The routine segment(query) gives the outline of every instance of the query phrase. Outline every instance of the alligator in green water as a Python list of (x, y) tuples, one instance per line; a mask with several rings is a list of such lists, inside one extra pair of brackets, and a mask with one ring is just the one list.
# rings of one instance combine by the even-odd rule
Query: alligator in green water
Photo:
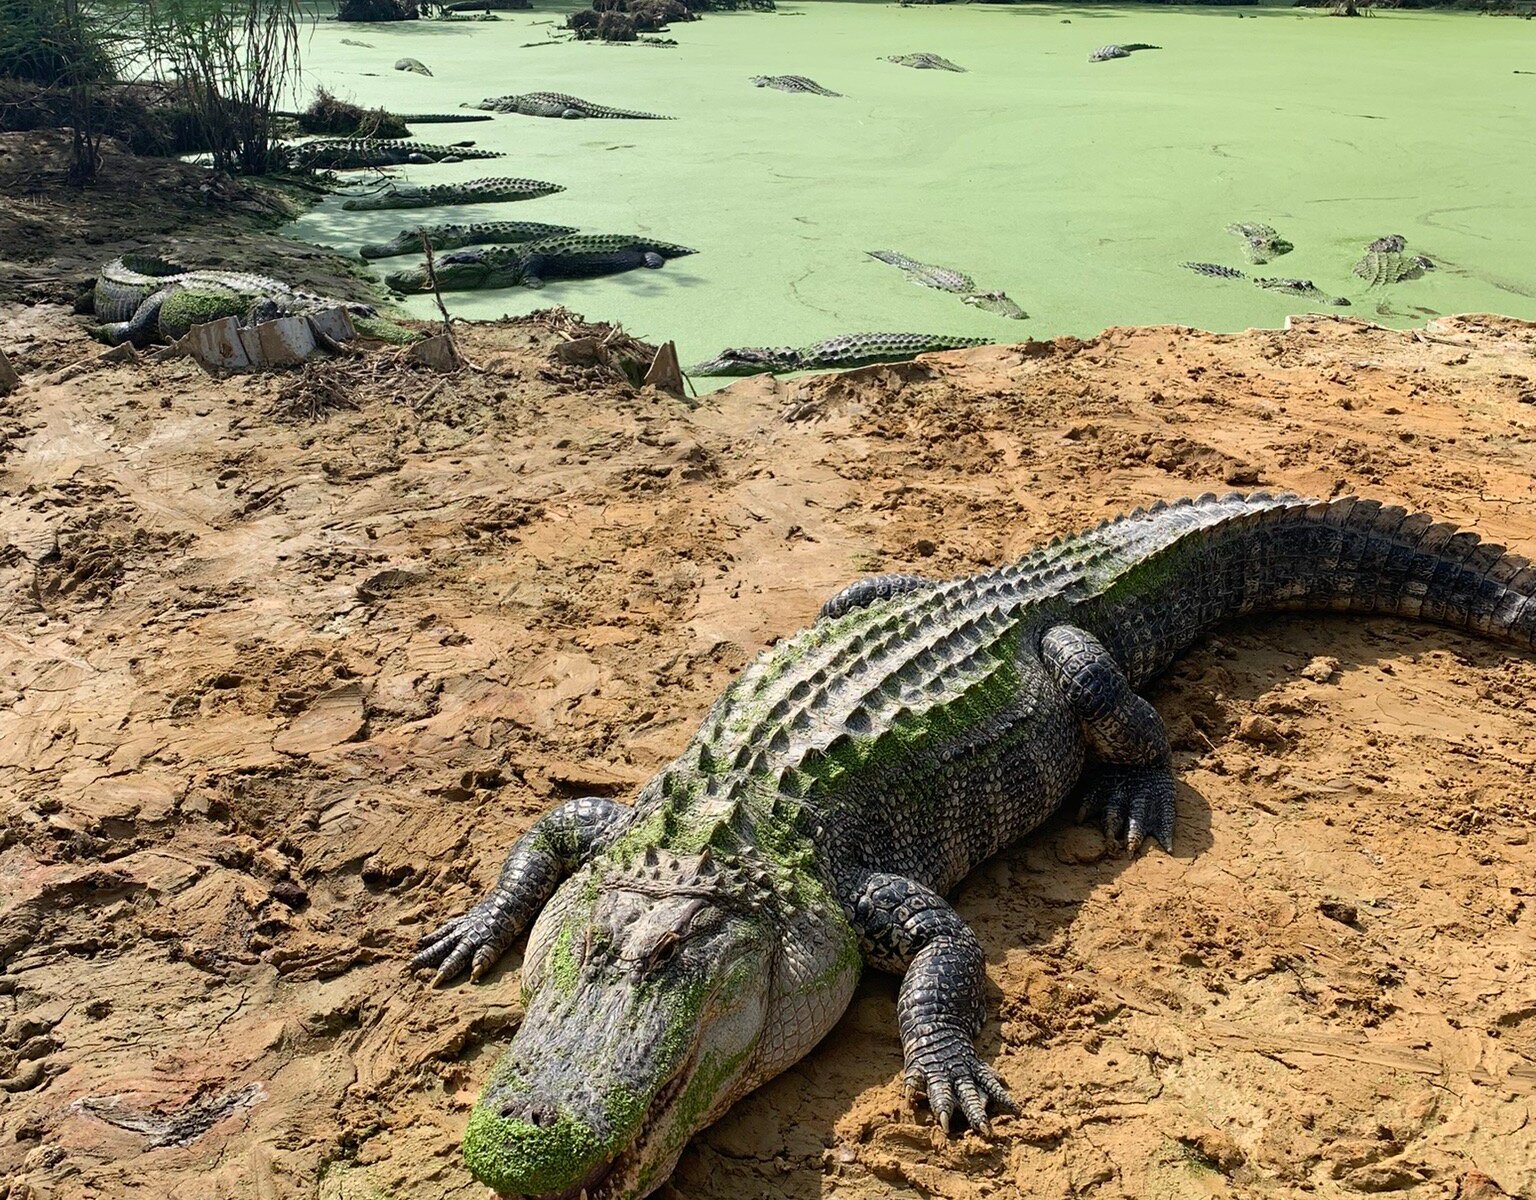
[(1369, 244), (1364, 255), (1353, 267), (1354, 274), (1365, 280), (1370, 287), (1380, 287), (1422, 277), (1426, 271), (1434, 269), (1433, 261), (1422, 255), (1410, 256), (1406, 254), (1407, 238), (1395, 234), (1378, 238)]
[(1437, 622), (1529, 653), (1536, 638), (1536, 567), (1467, 531), (1375, 501), (1236, 494), (1164, 502), (1039, 548), (1009, 566), (949, 581), (893, 574), (856, 581), (826, 602), (813, 625), (761, 652), (726, 689), (690, 742), (626, 804), (600, 796), (568, 800), (546, 812), (514, 843), (488, 896), (422, 939), (412, 965), (436, 970), (435, 982), (483, 977), (531, 925), (522, 963), (523, 1018), (470, 1115), (462, 1147), (470, 1173), (505, 1197), (638, 1200), (664, 1184), (689, 1138), (813, 1049), (844, 1015), (863, 967), (902, 975), (895, 1011), (908, 1093), (925, 1097), (942, 1130), (989, 1130), (989, 1110), (1014, 1108), (1008, 1085), (975, 1049), (986, 1015), (986, 949), (944, 897), (981, 863), (1036, 830), (1072, 797), (1133, 854), (1148, 840), (1173, 847), (1177, 791), (1167, 728), (1141, 692), (1186, 650), (1229, 621), (1275, 612), (1349, 613)]
[(363, 259), (375, 259), (422, 252), (422, 232), (426, 233), (434, 252), (472, 245), (519, 243), (578, 232), (577, 227), (527, 221), (489, 221), (466, 223), (449, 223), (418, 226), (403, 230), (388, 242), (363, 245), (358, 252)]
[(1243, 241), (1245, 253), (1252, 264), (1259, 265), (1269, 262), (1273, 258), (1289, 253), (1294, 249), (1293, 245), (1281, 236), (1270, 226), (1258, 223), (1238, 222), (1227, 226), (1227, 233), (1240, 237)]
[(691, 374), (715, 376), (779, 373), (807, 370), (842, 369), (867, 365), (907, 361), (922, 353), (967, 348), (991, 344), (991, 339), (908, 333), (860, 333), (832, 337), (805, 347), (748, 347), (727, 349), (692, 368)]
[(1252, 282), (1262, 289), (1281, 292), (1341, 307), (1350, 306), (1351, 302), (1347, 297), (1339, 296), (1330, 297), (1310, 280), (1293, 278), (1277, 278), (1255, 277)]
[(526, 200), (565, 191), (563, 185), (528, 179), (494, 177), (428, 186), (390, 182), (370, 193), (353, 195), (342, 203), (341, 208), (351, 211), (362, 211), (432, 207)]
[(1221, 279), (1242, 279), (1246, 278), (1245, 274), (1240, 270), (1222, 265), (1204, 262), (1185, 262), (1181, 265), (1193, 271), (1209, 277)]
[[(571, 233), (539, 239), (524, 244), (499, 247), (476, 247), (452, 251), (434, 258), (433, 271), (439, 290), (469, 290), (519, 286), (537, 289), (549, 278), (584, 278), (618, 273), (637, 268), (660, 268), (667, 259), (696, 253), (689, 248), (633, 235)], [(393, 290), (410, 293), (429, 290), (431, 285), (424, 265), (387, 274), (386, 282)]]
[(450, 113), (389, 114), (405, 125), (417, 124), (464, 123), (491, 121), (495, 119), (491, 114), (471, 112)]
[(1127, 44), (1111, 44), (1099, 47), (1090, 53), (1089, 62), (1100, 62), (1129, 57), (1133, 52), (1160, 49), (1161, 47), (1152, 44), (1136, 43)]
[(1001, 291), (979, 291), (973, 279), (957, 270), (932, 264), (926, 264), (894, 251), (866, 251), (870, 257), (901, 269), (911, 283), (960, 295), (964, 303), (1012, 319), (1024, 319), (1027, 314)]
[(194, 325), (233, 316), (253, 322), (340, 306), (364, 323), (377, 315), (372, 307), (296, 289), (280, 280), (258, 274), (211, 269), (188, 269), (152, 256), (131, 255), (112, 260), (100, 269), (91, 300), (99, 323), (93, 330), (94, 335), (112, 344), (127, 342), (141, 347), (157, 340), (172, 340), (184, 334)]
[(536, 92), (518, 95), (508, 95), (486, 99), (473, 107), (488, 111), (554, 118), (576, 119), (583, 118), (657, 120), (670, 120), (674, 118), (651, 113), (614, 108), (596, 104), (571, 95), (552, 92)]
[(404, 57), (397, 60), (394, 64), (394, 69), (400, 71), (407, 71), (431, 77), (433, 72), (417, 59), (408, 57)]
[(966, 74), (967, 69), (959, 66), (941, 56), (927, 52), (917, 52), (909, 54), (886, 56), (884, 61), (916, 69), (933, 69)]
[(411, 164), (451, 163), (473, 159), (501, 158), (503, 152), (473, 148), (473, 142), (445, 145), (402, 139), (354, 138), (318, 138), (301, 142), (283, 143), (280, 150), (292, 165), (311, 170), (340, 170), (374, 168)]
[(825, 88), (806, 77), (795, 75), (786, 76), (753, 76), (750, 82), (759, 87), (767, 87), (783, 91), (795, 93), (813, 94), (830, 97), (839, 97), (843, 95)]

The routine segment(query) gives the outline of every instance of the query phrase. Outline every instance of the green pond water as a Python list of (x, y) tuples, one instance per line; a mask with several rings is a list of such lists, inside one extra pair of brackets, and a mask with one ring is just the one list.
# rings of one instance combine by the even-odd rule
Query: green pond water
[[(698, 248), (697, 255), (613, 277), (447, 296), (455, 315), (484, 319), (559, 303), (651, 339), (675, 338), (685, 365), (728, 345), (797, 345), (846, 331), (901, 330), (1016, 339), (1092, 334), (1109, 325), (1171, 322), (1220, 331), (1280, 325), (1288, 314), (1323, 306), (1181, 269), (1184, 260), (1226, 263), (1254, 275), (1301, 277), (1354, 302), (1343, 312), (1407, 327), (1439, 313), (1493, 311), (1536, 320), (1536, 86), (1536, 22), (1449, 13), (1388, 13), (1353, 21), (1292, 9), (945, 5), (916, 7), (814, 0), (768, 13), (722, 13), (671, 28), (676, 48), (572, 43), (524, 47), (553, 35), (569, 6), (505, 15), (496, 23), (317, 24), (305, 42), (306, 83), (394, 111), (449, 111), (488, 96), (545, 89), (675, 117), (674, 122), (561, 120), (499, 115), (493, 123), (418, 126), (425, 141), (472, 139), (506, 158), (403, 169), (401, 176), (423, 184), (499, 174), (561, 182), (567, 191), (532, 201), (441, 210), (347, 213), (332, 198), (294, 224), (297, 235), (349, 251), (420, 221), (518, 218), (576, 225), (593, 232), (639, 232)], [(1004, 289), (1030, 316), (1017, 322), (975, 310), (864, 255), (879, 248), (967, 271), (983, 289)], [(1350, 274), (1367, 241), (1394, 232), (1440, 268), (1419, 279), (1376, 290)], [(1254, 268), (1225, 227), (1233, 221), (1266, 221), (1296, 246), (1294, 252)], [(750, 84), (752, 74), (805, 74), (844, 98), (782, 93)], [(949, 57), (969, 73), (905, 69), (880, 57), (923, 50)], [(1089, 64), (1088, 52), (1107, 42), (1157, 44), (1127, 59)], [(433, 78), (392, 70), (408, 54), (429, 65)], [(431, 316), (431, 297), (411, 297), (406, 309)]]

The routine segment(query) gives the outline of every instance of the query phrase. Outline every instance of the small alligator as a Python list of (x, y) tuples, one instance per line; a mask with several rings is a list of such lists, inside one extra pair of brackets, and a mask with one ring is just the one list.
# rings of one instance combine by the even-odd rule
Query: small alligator
[(1100, 62), (1129, 57), (1133, 52), (1148, 50), (1156, 50), (1162, 48), (1156, 45), (1140, 43), (1112, 44), (1102, 46), (1090, 53), (1087, 59), (1091, 62)]
[(840, 97), (844, 95), (825, 88), (806, 77), (795, 75), (786, 76), (753, 76), (750, 82), (759, 87), (768, 87), (787, 92), (813, 94), (831, 97)]
[(282, 281), (258, 274), (207, 269), (188, 269), (154, 256), (126, 255), (104, 265), (98, 274), (92, 298), (95, 315), (102, 324), (92, 329), (95, 336), (112, 344), (127, 342), (140, 347), (158, 339), (172, 340), (185, 334), (191, 326), (231, 316), (249, 320), (266, 319), (340, 306), (359, 318), (374, 317), (374, 308), (297, 289)]
[(1236, 618), (1295, 611), (1401, 617), (1446, 625), (1529, 653), (1536, 641), (1536, 569), (1524, 559), (1423, 514), (1354, 498), (1319, 501), (1260, 493), (1163, 502), (1039, 548), (1009, 566), (948, 581), (888, 574), (851, 583), (825, 603), (813, 625), (761, 652), (726, 689), (689, 743), (627, 805), (601, 796), (567, 800), (546, 812), (514, 843), (488, 896), (423, 938), (412, 965), (436, 970), (435, 982), (483, 977), (531, 924), (522, 964), (523, 1019), (471, 1113), (462, 1147), (470, 1172), (503, 1196), (637, 1200), (663, 1185), (689, 1138), (813, 1049), (844, 1015), (864, 966), (903, 975), (895, 1008), (907, 1092), (924, 1096), (942, 1130), (989, 1130), (989, 1109), (1015, 1109), (1007, 1084), (975, 1049), (986, 1015), (986, 951), (945, 896), (983, 862), (1037, 829), (1073, 796), (1134, 854), (1149, 838), (1170, 849), (1175, 839), (1176, 786), (1168, 729), (1140, 691), (1211, 631)]
[(1226, 231), (1243, 239), (1245, 253), (1252, 264), (1259, 265), (1292, 251), (1295, 247), (1281, 236), (1270, 226), (1263, 224), (1240, 222), (1228, 225)]
[(425, 186), (390, 182), (374, 193), (354, 196), (344, 201), (341, 208), (351, 211), (364, 211), (431, 207), (525, 200), (565, 191), (563, 185), (528, 179), (499, 177), (490, 177), (456, 183)]
[[(574, 233), (545, 238), (519, 245), (456, 250), (436, 257), (432, 267), (440, 290), (469, 290), (518, 286), (538, 289), (547, 278), (577, 278), (613, 274), (637, 268), (661, 268), (666, 260), (696, 252), (689, 248), (632, 235)], [(424, 265), (388, 274), (385, 283), (398, 292), (421, 292), (431, 287)]]
[(1350, 306), (1351, 302), (1347, 297), (1339, 296), (1330, 297), (1320, 289), (1310, 280), (1291, 278), (1277, 278), (1255, 277), (1252, 282), (1262, 289), (1284, 292), (1292, 295), (1326, 302), (1334, 306)]
[(749, 347), (728, 349), (692, 368), (691, 374), (715, 376), (778, 373), (807, 370), (842, 369), (874, 364), (909, 361), (921, 353), (967, 348), (992, 344), (991, 339), (907, 333), (861, 333), (832, 337), (805, 347)]
[(474, 144), (443, 145), (400, 139), (352, 138), (323, 138), (296, 143), (284, 143), (278, 148), (294, 166), (314, 170), (339, 170), (373, 168), (412, 164), (452, 163), (466, 160), (502, 157), (502, 152), (471, 148)]
[(884, 61), (916, 69), (934, 69), (960, 73), (966, 73), (967, 69), (959, 66), (940, 56), (927, 52), (918, 52), (909, 54), (886, 56)]
[(1028, 315), (1004, 293), (999, 291), (978, 292), (974, 279), (957, 270), (919, 262), (895, 251), (867, 251), (868, 256), (901, 269), (911, 283), (960, 295), (964, 303), (1012, 319), (1023, 319)]
[(388, 242), (368, 244), (361, 246), (358, 254), (365, 259), (375, 259), (422, 252), (421, 233), (426, 232), (434, 251), (472, 245), (517, 243), (578, 232), (578, 228), (530, 221), (489, 221), (485, 222), (433, 224), (403, 230)]
[(566, 94), (550, 92), (535, 92), (521, 95), (509, 95), (486, 99), (473, 107), (488, 111), (544, 117), (572, 119), (587, 118), (616, 119), (669, 120), (673, 118), (651, 113), (606, 107)]
[(1180, 265), (1200, 274), (1219, 279), (1245, 279), (1246, 275), (1242, 271), (1222, 265), (1204, 262), (1185, 262)]
[(434, 73), (416, 58), (404, 57), (397, 60), (394, 64), (394, 69), (400, 71), (408, 71), (431, 77)]

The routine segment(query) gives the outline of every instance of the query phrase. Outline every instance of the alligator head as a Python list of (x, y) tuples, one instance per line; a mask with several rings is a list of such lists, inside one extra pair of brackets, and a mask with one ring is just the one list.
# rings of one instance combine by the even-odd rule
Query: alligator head
[[(709, 851), (680, 857), (650, 849), (625, 864), (603, 857), (565, 882), (534, 926), (524, 963), (526, 1016), (473, 1111), (462, 1147), (471, 1173), (504, 1197), (623, 1199), (645, 1196), (667, 1178), (689, 1137), (720, 1115), (735, 1100), (790, 1063), (824, 1035), (845, 1007), (858, 971), (857, 949), (836, 905), (825, 906), (814, 928), (774, 903), (767, 873), (732, 862), (716, 864)], [(811, 986), (820, 1002), (805, 999)]]
[[(439, 290), (469, 290), (517, 285), (521, 278), (521, 266), (516, 256), (492, 253), (484, 249), (472, 248), (444, 253), (434, 260), (433, 268)], [(425, 265), (388, 273), (385, 277), (386, 284), (394, 291), (406, 293), (427, 292), (432, 287)]]
[(743, 347), (725, 349), (714, 357), (692, 367), (691, 374), (720, 376), (733, 375), (747, 376), (769, 372), (793, 371), (798, 368), (799, 354), (794, 348)]

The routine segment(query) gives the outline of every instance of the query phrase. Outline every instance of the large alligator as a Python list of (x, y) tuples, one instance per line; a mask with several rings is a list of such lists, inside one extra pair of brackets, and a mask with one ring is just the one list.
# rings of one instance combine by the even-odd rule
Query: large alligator
[(806, 77), (795, 75), (786, 76), (752, 76), (750, 81), (758, 87), (766, 87), (788, 92), (810, 94), (840, 98), (842, 94), (829, 90)]
[(518, 95), (511, 95), (489, 98), (474, 106), (483, 110), (543, 117), (573, 119), (586, 118), (617, 119), (669, 120), (673, 118), (651, 113), (608, 107), (596, 104), (571, 95), (552, 92), (536, 92)]
[(1289, 253), (1294, 249), (1294, 245), (1282, 237), (1270, 226), (1258, 223), (1239, 222), (1228, 225), (1226, 231), (1243, 239), (1245, 253), (1251, 263), (1258, 265), (1265, 264), (1273, 258)]
[(991, 339), (908, 333), (860, 333), (831, 337), (805, 347), (747, 347), (727, 349), (692, 368), (691, 374), (716, 376), (779, 373), (808, 370), (843, 369), (873, 364), (909, 361), (921, 353), (968, 348), (991, 344)]
[(909, 54), (886, 56), (885, 61), (916, 69), (934, 69), (966, 74), (967, 69), (959, 66), (951, 61), (930, 52), (917, 52)]
[(920, 262), (898, 252), (881, 250), (865, 252), (871, 257), (901, 269), (911, 283), (960, 295), (963, 302), (1011, 319), (1024, 319), (1027, 314), (1002, 291), (980, 291), (971, 277), (955, 269)]
[(466, 223), (449, 223), (418, 226), (403, 230), (388, 242), (367, 244), (360, 247), (359, 254), (363, 259), (375, 259), (422, 252), (422, 233), (426, 233), (434, 252), (470, 245), (518, 243), (578, 232), (577, 227), (527, 221), (489, 221)]
[(189, 269), (152, 256), (128, 255), (105, 264), (98, 274), (91, 300), (99, 323), (92, 333), (111, 344), (126, 342), (138, 346), (182, 336), (194, 325), (232, 316), (253, 320), (311, 312), (340, 305), (360, 320), (376, 316), (372, 307), (296, 289), (283, 281), (257, 274), (208, 269)]
[(845, 1013), (863, 965), (904, 975), (895, 1007), (908, 1093), (924, 1095), (943, 1130), (988, 1128), (988, 1110), (1014, 1108), (1005, 1080), (979, 1057), (974, 1042), (985, 1019), (985, 955), (980, 941), (943, 897), (979, 864), (1042, 825), (1074, 793), (1133, 854), (1148, 838), (1170, 849), (1175, 837), (1175, 784), (1167, 729), (1140, 690), (1217, 625), (1252, 614), (1303, 611), (1422, 618), (1530, 651), (1536, 638), (1536, 567), (1469, 532), (1374, 501), (1232, 494), (1158, 504), (1038, 549), (1010, 566), (946, 582), (892, 574), (854, 582), (825, 603), (814, 625), (762, 652), (730, 685), (681, 754), (640, 790), (631, 807), (598, 796), (566, 801), (545, 814), (514, 844), (489, 895), (423, 939), (412, 965), (436, 969), (436, 982), (483, 976), (531, 923), (522, 974), (525, 1016), (472, 1111), (462, 1147), (471, 1173), (504, 1196), (635, 1200), (663, 1184), (689, 1137), (811, 1050)]
[(442, 145), (403, 139), (353, 138), (321, 138), (281, 145), (281, 151), (293, 165), (312, 170), (336, 170), (374, 168), (411, 164), (451, 163), (472, 159), (490, 159), (504, 156), (498, 151), (472, 148), (473, 143), (468, 142), (456, 145)]
[(341, 206), (345, 210), (362, 211), (417, 208), (527, 200), (564, 191), (563, 185), (528, 179), (499, 177), (427, 186), (389, 182), (372, 193), (355, 195), (343, 202)]
[[(575, 233), (543, 238), (520, 245), (453, 250), (434, 259), (432, 273), (440, 290), (468, 290), (519, 286), (537, 289), (547, 278), (582, 278), (618, 273), (637, 268), (660, 268), (667, 259), (696, 253), (689, 248), (633, 235)], [(429, 290), (432, 282), (424, 265), (387, 274), (386, 282), (393, 290), (410, 293)]]

